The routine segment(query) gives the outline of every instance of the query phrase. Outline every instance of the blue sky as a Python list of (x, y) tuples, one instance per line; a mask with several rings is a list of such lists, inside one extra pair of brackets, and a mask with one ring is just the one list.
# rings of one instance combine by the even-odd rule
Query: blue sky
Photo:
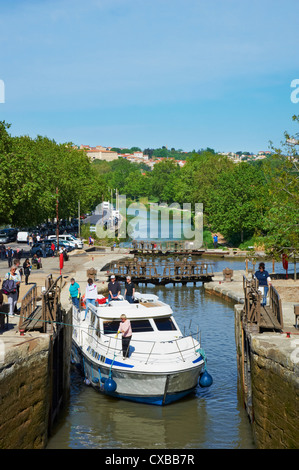
[(138, 146), (142, 148), (167, 146), (188, 150), (211, 147), (219, 151), (246, 151), (255, 152), (268, 149), (270, 140), (279, 145), (285, 130), (295, 133), (298, 129), (290, 117), (299, 113), (299, 104), (291, 101), (291, 81), (299, 78), (299, 2), (295, 0), (88, 0), (13, 0), (9, 2), (0, 0), (0, 78), (5, 86), (5, 102), (0, 104), (0, 119), (13, 124), (9, 131), (14, 135), (46, 136), (58, 142), (124, 147)]

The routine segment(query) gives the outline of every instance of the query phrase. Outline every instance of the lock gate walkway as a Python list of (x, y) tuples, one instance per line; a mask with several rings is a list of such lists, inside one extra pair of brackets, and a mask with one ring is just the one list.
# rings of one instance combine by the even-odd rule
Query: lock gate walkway
[(131, 277), (135, 284), (145, 283), (143, 284), (165, 285), (170, 283), (175, 284), (180, 283), (183, 285), (190, 283), (203, 282), (203, 283), (212, 281), (214, 276), (212, 263), (199, 262), (184, 258), (183, 260), (171, 261), (164, 261), (157, 264), (147, 261), (129, 260), (115, 263), (111, 263), (108, 267), (108, 275), (114, 274), (118, 280), (125, 280), (127, 276)]

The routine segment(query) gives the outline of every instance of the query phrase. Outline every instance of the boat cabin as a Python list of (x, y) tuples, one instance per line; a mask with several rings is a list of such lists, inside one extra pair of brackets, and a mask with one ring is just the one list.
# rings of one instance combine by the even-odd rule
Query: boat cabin
[(138, 303), (131, 304), (125, 300), (116, 301), (112, 301), (108, 304), (101, 305), (96, 308), (90, 308), (91, 314), (90, 321), (90, 325), (94, 330), (98, 338), (101, 335), (114, 337), (118, 330), (120, 322), (120, 317), (123, 313), (130, 320), (133, 335), (136, 340), (139, 335), (144, 339), (153, 340), (153, 336), (162, 340), (164, 336), (168, 339), (183, 336), (173, 316), (170, 306), (158, 300), (157, 296), (147, 296), (143, 295), (140, 299)]

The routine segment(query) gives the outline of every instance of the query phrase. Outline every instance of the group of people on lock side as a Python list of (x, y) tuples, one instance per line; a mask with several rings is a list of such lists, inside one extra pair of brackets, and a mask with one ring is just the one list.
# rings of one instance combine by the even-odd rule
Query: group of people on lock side
[(22, 258), (23, 254), (23, 249), (20, 250), (19, 248), (15, 250), (14, 250), (9, 246), (6, 248), (4, 244), (0, 244), (0, 259), (3, 261), (7, 259), (9, 268), (12, 267), (13, 263), (13, 260), (16, 259), (20, 260)]
[[(31, 269), (31, 265), (28, 257), (23, 264), (23, 269), (20, 265), (20, 259), (14, 259), (9, 271), (5, 274), (0, 292), (0, 305), (2, 305), (4, 300), (3, 294), (7, 295), (7, 302), (9, 305), (9, 315), (13, 315), (18, 313), (17, 304), (19, 298), (20, 288), (22, 281), (23, 273), (25, 277), (25, 284), (28, 285), (28, 281)], [(6, 281), (12, 281), (10, 291), (5, 290), (4, 286)]]
[[(0, 305), (2, 305), (4, 300), (3, 294), (7, 294), (7, 302), (9, 305), (9, 315), (11, 316), (17, 313), (17, 302), (19, 298), (20, 286), (22, 279), (22, 270), (20, 267), (20, 261), (17, 259), (15, 259), (12, 266), (10, 268), (9, 272), (6, 273), (3, 280), (2, 287), (0, 294)], [(10, 291), (5, 290), (5, 281), (12, 281), (11, 284)]]

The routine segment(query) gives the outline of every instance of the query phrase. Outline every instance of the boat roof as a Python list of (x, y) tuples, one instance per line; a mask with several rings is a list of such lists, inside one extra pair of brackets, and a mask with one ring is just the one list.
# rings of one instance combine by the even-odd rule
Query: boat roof
[(122, 314), (126, 315), (128, 319), (149, 318), (160, 317), (173, 314), (171, 307), (167, 304), (159, 300), (157, 296), (149, 296), (137, 297), (140, 303), (134, 303), (132, 304), (125, 300), (114, 301), (110, 301), (110, 303), (101, 305), (97, 308), (97, 315), (101, 317), (101, 318), (110, 319), (120, 318)]

